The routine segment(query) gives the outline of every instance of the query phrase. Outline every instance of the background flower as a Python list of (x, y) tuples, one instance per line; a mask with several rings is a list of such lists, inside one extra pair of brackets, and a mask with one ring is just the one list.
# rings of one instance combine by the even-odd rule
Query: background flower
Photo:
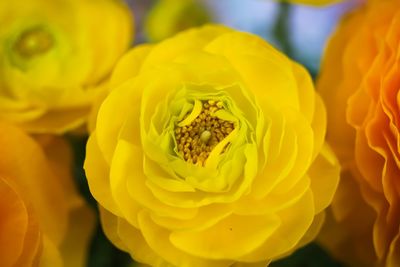
[(157, 266), (163, 264), (181, 266), (227, 266), (237, 262), (264, 264), (288, 254), (313, 239), (323, 222), (324, 210), (330, 202), (338, 181), (339, 168), (334, 155), (324, 143), (325, 127), (325, 109), (319, 97), (314, 91), (310, 77), (304, 69), (255, 36), (216, 26), (208, 26), (182, 33), (155, 46), (138, 46), (122, 58), (113, 74), (111, 84), (114, 89), (100, 108), (96, 128), (88, 141), (85, 168), (92, 194), (100, 202), (103, 227), (107, 235), (117, 247), (130, 253), (138, 261)]
[[(332, 38), (327, 50), (318, 87), (326, 102), (328, 110), (328, 140), (333, 146), (344, 168), (345, 174), (344, 179), (348, 179), (338, 191), (349, 191), (349, 184), (358, 183), (359, 188), (352, 186), (356, 196), (361, 189), (362, 198), (369, 206), (350, 206), (344, 201), (334, 201), (333, 207), (336, 211), (336, 220), (343, 221), (362, 209), (369, 215), (352, 219), (351, 224), (359, 225), (372, 220), (372, 224), (367, 232), (364, 227), (344, 226), (354, 228), (354, 231), (361, 231), (368, 235), (363, 239), (372, 242), (376, 253), (375, 260), (369, 260), (362, 266), (400, 266), (400, 214), (399, 151), (399, 119), (398, 100), (400, 80), (398, 59), (400, 28), (400, 2), (389, 0), (387, 1), (371, 1), (345, 17)], [(352, 261), (365, 261), (369, 258), (352, 252), (345, 260)], [(356, 249), (362, 246), (358, 243), (349, 249)], [(347, 237), (347, 243), (355, 240)], [(357, 255), (365, 258), (353, 259)], [(340, 251), (340, 246), (332, 249)], [(363, 235), (358, 232), (358, 237)], [(331, 242), (328, 238), (325, 242)]]
[(71, 175), (71, 152), (66, 144), (62, 139), (54, 138), (41, 139), (43, 148), (17, 128), (0, 123), (0, 144), (3, 152), (0, 159), (0, 265), (6, 267), (17, 266), (22, 267), (29, 266), (74, 267), (85, 266), (86, 262), (88, 245), (92, 231), (94, 219), (93, 214), (76, 191)]
[[(0, 22), (1, 26), (0, 35), (0, 118), (14, 123), (31, 132), (45, 132), (60, 133), (77, 127), (85, 121), (90, 108), (91, 103), (104, 85), (112, 68), (116, 61), (129, 46), (132, 36), (132, 20), (130, 11), (121, 1), (105, 0), (84, 0), (80, 1), (72, 0), (32, 0), (25, 3), (18, 1), (0, 1)], [(103, 26), (99, 26), (99, 21), (103, 22)]]
[(210, 13), (207, 8), (203, 5), (201, 1), (195, 0), (158, 0), (152, 7), (147, 15), (145, 25), (146, 38), (151, 42), (160, 41), (177, 33), (183, 30), (202, 25), (210, 21)]

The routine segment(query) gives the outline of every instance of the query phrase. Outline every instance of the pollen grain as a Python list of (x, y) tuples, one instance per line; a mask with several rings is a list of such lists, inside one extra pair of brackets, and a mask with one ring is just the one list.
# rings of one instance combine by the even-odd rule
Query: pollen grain
[[(226, 121), (215, 116), (214, 113), (223, 108), (223, 104), (221, 101), (209, 100), (207, 101), (202, 101), (202, 108), (200, 113), (190, 124), (183, 126), (177, 126), (175, 129), (175, 135), (178, 151), (187, 162), (200, 166), (204, 166), (207, 159), (214, 147), (226, 137), (234, 130), (234, 122)], [(187, 115), (183, 120), (188, 116)]]

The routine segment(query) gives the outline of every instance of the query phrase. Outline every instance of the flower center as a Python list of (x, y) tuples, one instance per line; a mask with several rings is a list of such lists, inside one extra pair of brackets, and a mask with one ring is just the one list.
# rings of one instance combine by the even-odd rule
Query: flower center
[(17, 40), (14, 46), (14, 48), (20, 56), (28, 59), (33, 57), (37, 55), (43, 54), (52, 48), (54, 41), (51, 35), (46, 31), (40, 28), (33, 28), (22, 33)]
[[(199, 166), (204, 166), (206, 161), (213, 149), (233, 131), (235, 127), (233, 122), (228, 121), (218, 118), (215, 114), (217, 111), (223, 109), (223, 102), (211, 100), (205, 101), (197, 101), (196, 99), (192, 112), (187, 114), (182, 121), (178, 123), (175, 129), (175, 138), (177, 143), (178, 151), (187, 162), (195, 164)], [(221, 152), (224, 152), (226, 147), (230, 143), (227, 143), (223, 148)]]

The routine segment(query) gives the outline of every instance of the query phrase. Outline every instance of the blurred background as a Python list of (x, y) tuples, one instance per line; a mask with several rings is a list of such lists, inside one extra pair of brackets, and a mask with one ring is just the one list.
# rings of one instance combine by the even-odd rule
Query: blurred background
[[(236, 29), (256, 34), (267, 40), (291, 58), (303, 64), (314, 78), (317, 76), (321, 57), (326, 43), (341, 16), (362, 0), (349, 0), (341, 3), (323, 7), (314, 7), (273, 2), (273, 0), (125, 0), (133, 12), (135, 19), (135, 40), (133, 45), (150, 42), (158, 42), (184, 29), (208, 23), (216, 23), (223, 24)], [(131, 267), (138, 265), (131, 260), (129, 255), (117, 249), (106, 239), (99, 224), (91, 245), (88, 267)], [(339, 267), (344, 265), (334, 260), (316, 243), (312, 243), (289, 257), (269, 265), (273, 267)], [(84, 151), (86, 140), (72, 135), (70, 139), (75, 150), (76, 157), (75, 174), (82, 192), (95, 209), (96, 203), (90, 194), (83, 171)]]

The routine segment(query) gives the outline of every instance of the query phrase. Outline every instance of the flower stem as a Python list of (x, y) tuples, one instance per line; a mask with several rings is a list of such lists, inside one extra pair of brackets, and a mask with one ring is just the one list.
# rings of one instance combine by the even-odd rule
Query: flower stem
[(291, 9), (291, 5), (287, 3), (280, 3), (279, 6), (279, 12), (274, 27), (274, 31), (273, 33), (276, 38), (279, 42), (281, 47), (281, 49), (287, 56), (291, 57), (293, 50), (292, 45), (291, 47), (290, 36), (289, 21)]

